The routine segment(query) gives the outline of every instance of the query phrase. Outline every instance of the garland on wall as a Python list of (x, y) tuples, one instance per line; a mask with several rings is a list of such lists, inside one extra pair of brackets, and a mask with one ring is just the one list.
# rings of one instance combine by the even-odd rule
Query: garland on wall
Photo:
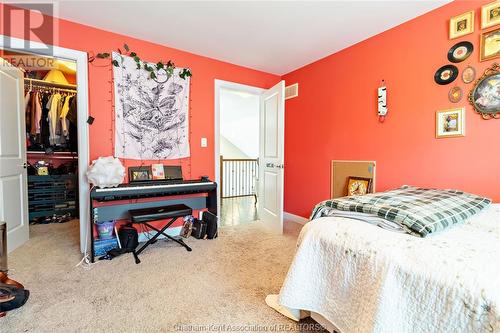
[[(149, 78), (154, 80), (159, 83), (158, 78), (158, 74), (164, 73), (169, 78), (174, 75), (175, 65), (171, 60), (167, 61), (166, 63), (160, 60), (155, 64), (152, 65), (148, 63), (143, 61), (136, 52), (130, 50), (129, 46), (125, 43), (123, 47), (125, 51), (124, 53), (119, 47), (117, 51), (123, 59), (123, 56), (128, 56), (132, 58), (135, 62), (137, 71), (143, 69), (149, 73)], [(110, 53), (105, 52), (103, 53), (98, 53), (94, 56), (90, 56), (88, 62), (93, 63), (97, 59), (107, 59), (111, 57)], [(178, 74), (181, 79), (185, 79), (192, 76), (191, 71), (187, 68), (183, 68)], [(118, 67), (121, 65), (117, 59), (111, 59), (111, 64), (116, 67)]]

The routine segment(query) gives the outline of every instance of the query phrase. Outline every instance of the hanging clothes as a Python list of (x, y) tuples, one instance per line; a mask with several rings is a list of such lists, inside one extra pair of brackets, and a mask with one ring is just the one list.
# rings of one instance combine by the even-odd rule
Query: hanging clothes
[(32, 101), (33, 108), (31, 111), (31, 130), (30, 134), (35, 136), (39, 134), (40, 134), (40, 125), (42, 114), (42, 110), (39, 92), (35, 92), (32, 98), (33, 98), (33, 103)]
[(69, 101), (70, 107), (69, 105), (69, 110), (66, 117), (69, 121), (75, 125), (77, 124), (77, 96), (75, 95), (70, 98), (70, 103)]
[(40, 140), (41, 145), (45, 148), (50, 147), (50, 135), (48, 115), (50, 107), (47, 107), (48, 102), (51, 96), (51, 94), (47, 93), (43, 93), (41, 99), (42, 113), (41, 117)]
[(26, 105), (25, 110), (25, 119), (26, 129), (27, 133), (31, 133), (32, 119), (32, 111), (34, 108), (34, 93), (33, 91), (29, 91), (26, 95), (25, 104)]
[(26, 130), (29, 134), (31, 121), (30, 115), (31, 111), (30, 110), (31, 92), (31, 90), (28, 90), (25, 94), (25, 102), (24, 106), (25, 112), (25, 120)]
[(71, 151), (73, 152), (77, 152), (78, 150), (78, 146), (77, 123), (77, 99), (76, 95), (71, 97), (70, 98), (69, 105), (69, 109), (67, 114), (66, 117), (69, 122), (69, 146)]
[(24, 104), (25, 110), (26, 110), (30, 101), (30, 96), (31, 90), (28, 90), (25, 94), (25, 106)]
[(68, 138), (69, 136), (69, 131), (68, 126), (69, 128), (69, 122), (66, 117), (69, 111), (69, 107), (70, 97), (65, 95), (63, 105), (61, 111), (60, 117), (62, 133), (61, 134), (63, 137)]
[(48, 115), (50, 136), (49, 139), (51, 145), (56, 145), (60, 144), (60, 136), (57, 134), (58, 124), (60, 124), (59, 120), (61, 95), (58, 93), (53, 94), (48, 103), (49, 111)]
[(59, 135), (60, 139), (59, 143), (61, 142), (62, 130), (61, 122), (60, 121), (62, 109), (64, 101), (64, 96), (63, 96), (59, 94), (60, 96), (57, 106), (56, 117), (57, 117), (56, 126), (56, 135)]
[(53, 92), (46, 88), (34, 89), (30, 86), (30, 88), (25, 94), (25, 107), (27, 147), (31, 150), (42, 151), (51, 148), (60, 151), (77, 151), (77, 123), (76, 96), (65, 93)]

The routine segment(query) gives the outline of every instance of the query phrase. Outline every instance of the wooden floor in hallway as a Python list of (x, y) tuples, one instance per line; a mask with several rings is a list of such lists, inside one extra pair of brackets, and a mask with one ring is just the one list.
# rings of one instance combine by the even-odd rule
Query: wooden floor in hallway
[(254, 196), (245, 196), (247, 197), (226, 198), (222, 199), (221, 208), (221, 214), (220, 225), (222, 226), (237, 225), (257, 220), (258, 218), (257, 208), (255, 198)]

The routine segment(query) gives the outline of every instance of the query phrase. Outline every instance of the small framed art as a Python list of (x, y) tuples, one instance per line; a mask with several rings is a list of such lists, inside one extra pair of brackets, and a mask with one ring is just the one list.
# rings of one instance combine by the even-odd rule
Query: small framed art
[(347, 195), (349, 196), (353, 196), (364, 195), (368, 193), (371, 193), (371, 190), (372, 178), (354, 177), (352, 177), (352, 176), (348, 178), (347, 191)]
[(467, 84), (471, 83), (475, 79), (476, 75), (475, 69), (473, 67), (469, 66), (467, 66), (462, 72), (462, 81)]
[(448, 94), (448, 97), (451, 103), (457, 103), (462, 99), (463, 93), (461, 88), (457, 86), (455, 86), (451, 88)]
[(155, 180), (161, 180), (165, 179), (164, 165), (162, 164), (153, 164), (151, 165), (152, 173), (152, 179)]
[(490, 60), (495, 58), (500, 57), (500, 29), (496, 29), (491, 31), (485, 32), (481, 34), (480, 45), (480, 61)]
[(498, 0), (491, 3), (483, 5), (481, 8), (481, 28), (484, 29), (495, 25), (500, 24), (500, 0)]
[(449, 34), (449, 38), (452, 39), (460, 37), (474, 32), (474, 11), (470, 11), (465, 13), (451, 18), (450, 21)]
[(455, 137), (465, 136), (465, 108), (457, 108), (455, 109), (441, 110), (436, 112), (436, 138), (440, 138)]
[(140, 166), (138, 167), (130, 167), (128, 168), (129, 178), (129, 182), (136, 182), (147, 181), (152, 180), (151, 166)]

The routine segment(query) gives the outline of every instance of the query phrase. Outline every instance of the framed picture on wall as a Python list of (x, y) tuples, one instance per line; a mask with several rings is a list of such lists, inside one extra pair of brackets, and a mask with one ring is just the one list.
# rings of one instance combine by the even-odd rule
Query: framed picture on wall
[(456, 137), (465, 136), (465, 108), (458, 108), (454, 109), (441, 110), (436, 112), (436, 138), (441, 138)]
[(481, 34), (480, 45), (480, 61), (484, 61), (489, 60), (496, 58), (500, 56), (500, 29), (496, 29), (491, 31), (485, 32)]
[(368, 193), (371, 193), (371, 188), (372, 180), (371, 178), (355, 177), (352, 176), (348, 178), (347, 191), (347, 195), (350, 196), (364, 195)]
[(130, 167), (128, 168), (129, 178), (129, 182), (139, 182), (152, 180), (151, 166), (140, 166), (138, 167)]
[(460, 37), (474, 32), (474, 11), (470, 11), (465, 13), (451, 18), (450, 21), (449, 34), (449, 38), (452, 39)]
[(475, 69), (473, 67), (469, 66), (467, 66), (462, 72), (462, 81), (467, 84), (471, 83), (475, 79), (476, 75)]
[(481, 11), (481, 27), (482, 29), (493, 26), (499, 24), (500, 24), (500, 0), (498, 0), (491, 3), (482, 6)]

